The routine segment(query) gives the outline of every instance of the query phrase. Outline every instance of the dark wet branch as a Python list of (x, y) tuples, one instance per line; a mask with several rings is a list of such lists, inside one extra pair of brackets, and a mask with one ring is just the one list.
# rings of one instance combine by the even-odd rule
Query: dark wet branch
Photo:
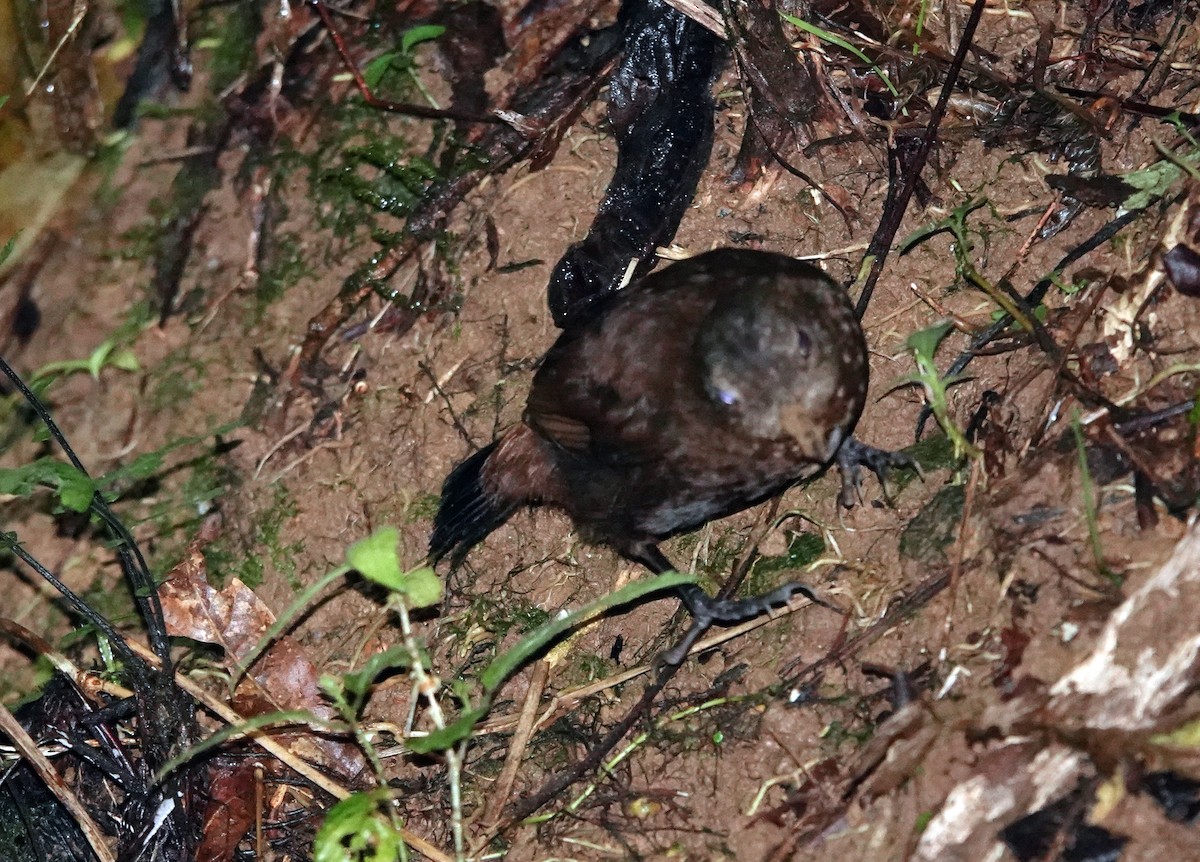
[(717, 70), (718, 39), (701, 26), (659, 0), (644, 3), (631, 0), (622, 6), (625, 57), (611, 80), (609, 116), (618, 146), (617, 167), (586, 238), (572, 246), (557, 264), (548, 287), (548, 302), (556, 324), (561, 328), (586, 316), (594, 302), (622, 285), (634, 261), (633, 277), (646, 273), (656, 264), (655, 249), (670, 242), (691, 202), (711, 152), (715, 104), (710, 90)]
[(908, 155), (889, 147), (889, 163), (892, 169), (892, 176), (880, 223), (869, 244), (865, 259), (871, 262), (871, 267), (858, 300), (856, 310), (860, 319), (864, 316), (895, 237), (937, 137), (939, 127), (945, 114), (986, 4), (986, 0), (975, 0), (959, 41), (954, 58), (946, 75), (938, 101), (932, 111), (924, 134), (915, 148)]

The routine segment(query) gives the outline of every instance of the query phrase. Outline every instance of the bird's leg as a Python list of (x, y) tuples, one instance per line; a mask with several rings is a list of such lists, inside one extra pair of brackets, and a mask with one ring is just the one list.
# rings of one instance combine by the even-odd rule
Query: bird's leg
[(887, 499), (886, 476), (891, 469), (912, 468), (923, 479), (923, 474), (918, 463), (904, 453), (884, 450), (865, 444), (853, 437), (848, 437), (840, 447), (834, 459), (840, 471), (842, 485), (839, 500), (844, 507), (850, 508), (861, 501), (861, 467), (865, 467), (876, 475)]
[[(808, 586), (799, 582), (791, 582), (762, 595), (741, 599), (714, 599), (694, 584), (680, 585), (676, 590), (681, 602), (692, 617), (692, 623), (681, 641), (662, 655), (662, 660), (669, 665), (679, 664), (702, 634), (713, 625), (733, 625), (769, 613), (773, 608), (786, 605), (797, 592), (815, 603), (839, 612), (837, 608), (818, 598)], [(677, 570), (655, 544), (643, 543), (627, 551), (626, 556), (656, 574)]]
[(658, 575), (678, 570), (661, 551), (656, 544), (648, 542), (639, 542), (629, 547), (620, 549), (625, 557), (631, 561), (642, 565), (652, 573)]

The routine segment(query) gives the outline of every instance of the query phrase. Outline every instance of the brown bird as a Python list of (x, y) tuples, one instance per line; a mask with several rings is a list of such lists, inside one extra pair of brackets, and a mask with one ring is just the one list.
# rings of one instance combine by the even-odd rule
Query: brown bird
[[(675, 264), (607, 297), (585, 321), (563, 332), (536, 372), (522, 421), (454, 469), (444, 484), (430, 544), (431, 560), (449, 555), (454, 565), (522, 505), (549, 505), (567, 512), (585, 539), (604, 544), (658, 574), (674, 568), (657, 546), (660, 541), (753, 505), (814, 474), (836, 459), (847, 482), (857, 482), (858, 463), (879, 472), (896, 458), (849, 438), (864, 405), (869, 376), (864, 336), (846, 292), (817, 269), (781, 254), (723, 248)], [(732, 623), (756, 615), (806, 589), (795, 583), (765, 596), (739, 601), (713, 600), (695, 585), (678, 588), (695, 621), (687, 645), (712, 623)], [(679, 662), (687, 648), (669, 653), (668, 661)]]

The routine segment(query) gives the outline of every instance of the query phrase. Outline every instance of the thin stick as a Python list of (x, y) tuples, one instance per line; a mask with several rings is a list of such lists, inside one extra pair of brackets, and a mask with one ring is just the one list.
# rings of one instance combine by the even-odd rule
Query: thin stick
[(349, 51), (323, 0), (314, 0), (313, 4), (322, 20), (343, 63), (353, 78), (357, 89), (369, 106), (380, 110), (429, 119), (445, 119), (469, 123), (501, 123), (505, 121), (495, 114), (479, 115), (451, 109), (433, 108), (418, 104), (393, 102), (376, 97), (362, 75), (357, 65), (350, 56)]
[(77, 797), (65, 783), (54, 767), (8, 709), (0, 703), (0, 732), (6, 735), (44, 783), (72, 816), (86, 837), (93, 851), (101, 862), (115, 862), (115, 857), (99, 827), (86, 811)]
[(535, 664), (531, 680), (501, 772), (489, 796), (484, 816), (484, 823), (494, 827), (501, 819), (503, 808), (511, 794), (523, 756), (534, 731), (541, 698), (549, 678), (550, 662), (542, 658)]
[(938, 101), (932, 111), (925, 132), (910, 159), (905, 159), (897, 151), (893, 157), (894, 182), (890, 188), (884, 217), (872, 238), (866, 257), (872, 264), (856, 306), (857, 316), (861, 319), (865, 313), (891, 247), (892, 241), (901, 224), (902, 219), (933, 145), (941, 122), (944, 116), (987, 0), (975, 0), (941, 91)]
[[(253, 742), (319, 788), (340, 801), (352, 795), (350, 790), (331, 779), (315, 767), (266, 734), (255, 734), (249, 737)], [(206, 708), (230, 725), (235, 725), (243, 721), (244, 717), (210, 695), (185, 676), (176, 675), (177, 684)], [(420, 836), (401, 826), (401, 833), (405, 842), (411, 847), (436, 862), (453, 862), (452, 858)], [(158, 660), (149, 649), (135, 640), (128, 640), (129, 646), (153, 664)]]

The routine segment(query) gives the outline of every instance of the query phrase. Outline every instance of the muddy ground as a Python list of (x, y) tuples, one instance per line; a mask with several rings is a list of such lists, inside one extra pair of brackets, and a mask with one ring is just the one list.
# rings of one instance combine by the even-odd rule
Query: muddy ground
[[(948, 393), (949, 420), (970, 431), (982, 454), (951, 468), (935, 420), (924, 431), (924, 480), (900, 472), (885, 489), (868, 477), (861, 506), (839, 509), (836, 472), (789, 491), (783, 498), (669, 542), (663, 550), (711, 591), (741, 562), (756, 558), (745, 591), (800, 578), (845, 614), (803, 603), (690, 658), (637, 727), (646, 733), (580, 803), (578, 783), (541, 808), (545, 823), (508, 826), (490, 840), (495, 859), (1058, 859), (1084, 821), (1128, 840), (1119, 859), (1200, 858), (1200, 831), (1167, 819), (1140, 788), (1137, 776), (1168, 768), (1195, 775), (1194, 748), (1151, 736), (1194, 722), (1193, 663), (1173, 665), (1181, 687), (1133, 721), (1104, 723), (1054, 684), (1093, 653), (1118, 608), (1187, 545), (1196, 484), (1195, 426), (1187, 414), (1121, 425), (1194, 398), (1200, 347), (1196, 300), (1161, 279), (1161, 255), (1197, 202), (1180, 174), (1156, 204), (1065, 271), (1040, 313), (1058, 356), (1017, 335), (974, 361)], [(602, 101), (590, 106), (542, 171), (523, 165), (488, 181), (453, 212), (447, 235), (390, 279), (402, 296), (427, 277), (444, 288), (414, 324), (398, 334), (372, 296), (320, 354), (331, 372), (280, 408), (285, 373), (310, 320), (375, 249), (362, 224), (340, 224), (322, 175), (343, 165), (339, 104), (355, 97), (338, 81), (319, 105), (291, 109), (287, 169), (271, 173), (278, 202), (266, 268), (254, 270), (253, 192), (239, 145), (221, 154), (219, 188), (207, 194), (171, 313), (160, 320), (151, 286), (152, 254), (193, 118), (183, 111), (144, 119), (119, 159), (89, 169), (47, 228), (56, 238), (29, 282), (42, 321), (26, 342), (2, 334), (3, 356), (27, 377), (47, 363), (87, 357), (113, 337), (136, 356), (136, 368), (63, 375), (46, 394), (55, 418), (95, 475), (186, 437), (197, 437), (115, 502), (159, 573), (168, 573), (200, 534), (211, 583), (241, 579), (275, 612), (345, 557), (347, 546), (386, 524), (399, 528), (403, 564), (422, 564), (440, 484), (453, 466), (519, 418), (535, 363), (557, 335), (545, 306), (551, 267), (586, 230), (616, 159)], [(479, 840), (505, 800), (493, 798), (516, 717), (539, 676), (543, 720), (534, 728), (509, 797), (527, 794), (582, 757), (638, 699), (649, 676), (617, 677), (649, 662), (685, 630), (671, 599), (615, 611), (511, 678), (467, 750), (462, 801), (469, 839)], [(883, 146), (859, 139), (822, 148), (803, 168), (854, 206), (846, 217), (801, 179), (776, 169), (751, 187), (728, 182), (747, 117), (734, 69), (722, 73), (713, 158), (674, 242), (689, 253), (737, 243), (813, 259), (840, 283), (852, 281), (888, 190)], [(577, 607), (643, 574), (607, 550), (587, 545), (555, 511), (521, 512), (446, 576), (445, 603), (415, 623), (440, 678), (475, 677), (487, 660), (559, 609)], [(1044, 179), (1064, 167), (1015, 144), (985, 147), (969, 117), (951, 111), (925, 177), (932, 196), (912, 205), (898, 236), (938, 223), (971, 200), (969, 261), (988, 278), (1024, 294), (1118, 211), (1089, 205), (1053, 238), (1038, 238), (1039, 219), (1057, 198)], [(881, 448), (911, 447), (925, 398), (906, 339), (941, 319), (955, 323), (936, 355), (941, 370), (998, 314), (994, 301), (963, 282), (952, 235), (940, 233), (889, 260), (864, 321), (871, 362), (870, 396), (856, 436)], [(1088, 66), (1072, 53), (1086, 16), (1080, 7), (1035, 3), (987, 9), (977, 42), (1008, 75), (1025, 74), (1044, 23), (1055, 25), (1051, 70), (1063, 80), (1129, 93), (1152, 58), (1150, 38), (1101, 22), (1105, 50)], [(5, 500), (2, 521), (52, 570), (121, 625), (137, 630), (112, 557), (82, 521), (57, 519), (45, 497)], [(345, 673), (400, 639), (379, 594), (356, 581), (339, 581), (291, 631), (321, 672)], [(1161, 160), (1157, 145), (1188, 161), (1198, 152), (1169, 125), (1089, 101), (1106, 173), (1123, 177)], [(407, 828), (450, 853), (448, 788), (442, 761), (394, 753), (385, 761)], [(7, 616), (88, 661), (87, 646), (64, 641), (72, 622), (42, 584), (8, 557), (2, 570)], [(1153, 609), (1122, 620), (1144, 659), (1189, 640), (1196, 596), (1177, 585)], [(1075, 820), (1040, 856), (1017, 857), (995, 843), (1000, 828), (1075, 791)], [(1176, 68), (1142, 101), (1196, 111), (1198, 46), (1194, 27), (1172, 43)], [(378, 687), (362, 720), (404, 726), (413, 704), (403, 676)], [(25, 653), (0, 645), (6, 702), (33, 691), (39, 671)], [(303, 793), (270, 798), (267, 820), (301, 808), (300, 833), (319, 824), (329, 799)], [(372, 121), (418, 151), (430, 141), (429, 121), (389, 117)], [(438, 93), (435, 52), (426, 44), (415, 54), (422, 81)], [(179, 107), (203, 101), (210, 56), (197, 52), (198, 84)], [(3, 456), (7, 468), (40, 453), (35, 443), (12, 442)], [(606, 679), (618, 681), (549, 710), (553, 697)], [(6, 315), (20, 287), (12, 278), (0, 290)], [(1053, 782), (1040, 773), (1049, 757), (1066, 764)], [(942, 6), (934, 5), (929, 27), (944, 35)], [(1119, 417), (1086, 392), (1127, 408)], [(1167, 40), (1169, 14), (1151, 32)]]

